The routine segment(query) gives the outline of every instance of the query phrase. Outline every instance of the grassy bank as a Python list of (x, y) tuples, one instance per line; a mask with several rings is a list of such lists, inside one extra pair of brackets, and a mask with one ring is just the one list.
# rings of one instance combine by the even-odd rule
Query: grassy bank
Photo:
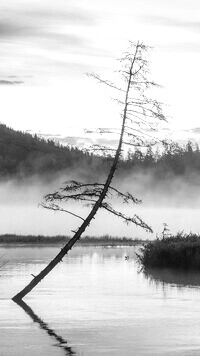
[[(6, 244), (10, 245), (19, 244), (46, 245), (55, 245), (60, 244), (62, 245), (66, 243), (70, 240), (70, 237), (60, 235), (56, 236), (32, 235), (21, 235), (9, 234), (0, 235), (0, 244)], [(125, 245), (130, 246), (134, 246), (141, 243), (142, 241), (138, 239), (114, 237), (107, 235), (96, 237), (88, 236), (82, 237), (78, 243), (79, 245), (110, 246)]]
[(200, 270), (200, 235), (190, 233), (192, 234), (178, 234), (175, 236), (159, 239), (149, 242), (142, 247), (138, 256), (139, 261), (144, 268), (175, 268), (188, 270), (189, 269), (196, 269)]

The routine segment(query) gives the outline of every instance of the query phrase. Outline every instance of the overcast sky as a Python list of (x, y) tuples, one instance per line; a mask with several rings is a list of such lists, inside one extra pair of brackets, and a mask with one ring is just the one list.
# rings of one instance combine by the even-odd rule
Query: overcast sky
[(65, 136), (81, 135), (80, 127), (103, 126), (113, 126), (119, 120), (118, 109), (103, 89), (84, 73), (93, 71), (109, 78), (109, 74), (116, 68), (116, 60), (128, 46), (128, 40), (135, 41), (140, 40), (155, 48), (150, 55), (152, 77), (165, 88), (157, 96), (167, 105), (166, 112), (170, 116), (169, 123), (172, 130), (183, 130), (185, 136), (200, 135), (200, 109), (199, 105), (200, 61), (200, 2), (196, 0), (61, 0), (0, 0), (0, 75), (1, 121), (16, 129), (27, 130)]

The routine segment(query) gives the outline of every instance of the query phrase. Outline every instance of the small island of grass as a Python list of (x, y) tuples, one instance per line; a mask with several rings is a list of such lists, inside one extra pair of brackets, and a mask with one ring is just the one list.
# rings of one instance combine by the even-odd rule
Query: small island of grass
[(147, 243), (140, 249), (140, 253), (137, 255), (139, 261), (144, 268), (172, 268), (183, 269), (187, 270), (192, 269), (200, 270), (200, 235), (191, 233), (189, 234), (178, 233), (176, 236), (165, 237), (161, 239), (157, 239), (153, 241)]

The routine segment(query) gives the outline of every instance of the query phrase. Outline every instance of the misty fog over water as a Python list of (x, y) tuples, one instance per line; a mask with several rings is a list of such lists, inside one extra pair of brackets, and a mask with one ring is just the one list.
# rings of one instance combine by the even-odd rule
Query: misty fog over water
[[(136, 228), (133, 224), (128, 226), (119, 219), (106, 212), (100, 211), (91, 225), (84, 234), (99, 236), (106, 234), (117, 236), (127, 236), (135, 238), (155, 238), (157, 234), (161, 233), (163, 229), (163, 223), (167, 223), (172, 233), (179, 231), (200, 233), (200, 227), (199, 217), (200, 209), (200, 189), (197, 179), (192, 183), (182, 179), (167, 180), (166, 182), (159, 183), (153, 182), (151, 176), (136, 175), (128, 178), (120, 182), (120, 187), (124, 192), (129, 191), (137, 197), (143, 200), (142, 204), (131, 206), (123, 204), (115, 203), (115, 207), (130, 216), (137, 214), (155, 230), (153, 234), (148, 234), (140, 228)], [(56, 181), (51, 183), (32, 178), (23, 183), (13, 181), (1, 182), (0, 187), (0, 213), (1, 217), (0, 234), (8, 233), (23, 234), (36, 234), (55, 235), (62, 234), (71, 235), (73, 230), (80, 225), (80, 220), (62, 212), (54, 212), (43, 208), (39, 205), (42, 201), (43, 196), (58, 189), (67, 178), (62, 176)], [(73, 205), (68, 202), (67, 208), (82, 216), (86, 216), (89, 209), (82, 206), (78, 203)], [(114, 185), (119, 187), (117, 180)]]

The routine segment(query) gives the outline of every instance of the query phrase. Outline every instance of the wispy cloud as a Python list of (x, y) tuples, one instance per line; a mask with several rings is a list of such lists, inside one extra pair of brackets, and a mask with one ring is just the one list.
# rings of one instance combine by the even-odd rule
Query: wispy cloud
[[(38, 44), (44, 39), (51, 41), (57, 41), (64, 40), (74, 46), (81, 46), (83, 37), (82, 35), (79, 36), (74, 34), (73, 32), (67, 31), (67, 25), (71, 23), (75, 24), (74, 19), (81, 22), (89, 24), (89, 17), (85, 19), (85, 17), (82, 18), (80, 14), (76, 15), (77, 14), (68, 13), (62, 14), (62, 18), (59, 13), (60, 12), (52, 14), (52, 18), (49, 13), (44, 12), (40, 13), (39, 11), (34, 13), (20, 12), (12, 12), (12, 11), (0, 16), (0, 40), (10, 40), (14, 41), (16, 39), (24, 40), (31, 39), (37, 39)], [(62, 19), (60, 21), (60, 16)]]
[[(41, 3), (24, 4), (24, 6), (17, 1), (7, 6), (0, 2), (0, 54), (1, 58), (0, 65), (0, 76), (5, 73), (18, 75), (22, 77), (25, 83), (28, 75), (31, 82), (30, 76), (37, 77), (40, 83), (40, 77), (47, 76), (49, 71), (50, 76), (60, 74), (60, 63), (65, 61), (65, 67), (62, 69), (64, 77), (70, 69), (74, 70), (74, 63), (71, 63), (70, 56), (75, 56), (76, 68), (79, 64), (82, 70), (81, 56), (85, 54), (89, 55), (93, 53), (93, 46), (87, 36), (88, 31), (95, 25), (95, 17), (89, 12), (84, 11), (82, 7), (75, 8), (71, 5), (67, 6), (64, 2), (58, 0), (57, 5), (50, 1), (49, 5)], [(1, 80), (0, 84), (18, 84), (18, 80), (14, 81), (6, 79)]]
[(200, 21), (192, 21), (185, 19), (185, 20), (178, 17), (177, 18), (161, 16), (149, 15), (144, 15), (146, 16), (141, 16), (138, 18), (146, 23), (148, 23), (154, 25), (163, 26), (174, 27), (184, 29), (191, 29), (189, 30), (200, 32)]
[[(199, 39), (191, 34), (190, 32), (197, 35), (200, 33), (200, 21), (195, 20), (186, 17), (182, 18), (183, 17), (177, 15), (173, 17), (167, 16), (158, 15), (154, 15), (148, 14), (150, 15), (138, 16), (139, 21), (148, 25), (157, 26), (162, 32), (162, 27), (172, 30), (176, 35), (174, 38), (169, 35), (168, 41), (158, 40), (158, 47), (164, 51), (181, 53), (183, 52), (196, 53), (200, 53), (200, 46)], [(178, 31), (181, 37), (178, 41), (176, 40)], [(182, 34), (187, 31), (189, 31), (189, 35), (188, 33), (186, 37)]]
[(24, 82), (19, 80), (14, 80), (0, 79), (0, 85), (12, 85), (21, 84)]
[(199, 53), (200, 51), (200, 42), (194, 41), (195, 42), (191, 42), (185, 41), (183, 40), (182, 42), (168, 43), (159, 43), (159, 48), (165, 51), (171, 52), (182, 53), (194, 53), (192, 54)]
[(56, 7), (50, 9), (46, 7), (45, 9), (43, 8), (36, 8), (29, 10), (20, 10), (20, 14), (25, 17), (38, 20), (42, 20), (42, 21), (46, 20), (55, 22), (62, 21), (69, 23), (76, 23), (80, 24), (81, 23), (87, 25), (91, 25), (95, 24), (95, 21), (93, 17), (87, 12), (82, 9), (80, 9), (76, 8), (76, 10), (68, 7), (68, 10), (62, 8)]
[(189, 131), (192, 132), (196, 134), (200, 134), (200, 127), (197, 127), (193, 128)]
[(39, 133), (38, 135), (48, 140), (49, 139), (53, 140), (56, 142), (58, 142), (63, 145), (68, 145), (75, 146), (80, 148), (88, 148), (93, 145), (107, 146), (116, 147), (117, 143), (118, 143), (118, 139), (112, 139), (109, 137), (90, 137), (92, 138), (81, 136), (66, 136), (47, 134), (43, 133)]
[(189, 129), (185, 130), (181, 130), (184, 132), (196, 134), (198, 134), (199, 136), (200, 132), (200, 127), (196, 127)]

